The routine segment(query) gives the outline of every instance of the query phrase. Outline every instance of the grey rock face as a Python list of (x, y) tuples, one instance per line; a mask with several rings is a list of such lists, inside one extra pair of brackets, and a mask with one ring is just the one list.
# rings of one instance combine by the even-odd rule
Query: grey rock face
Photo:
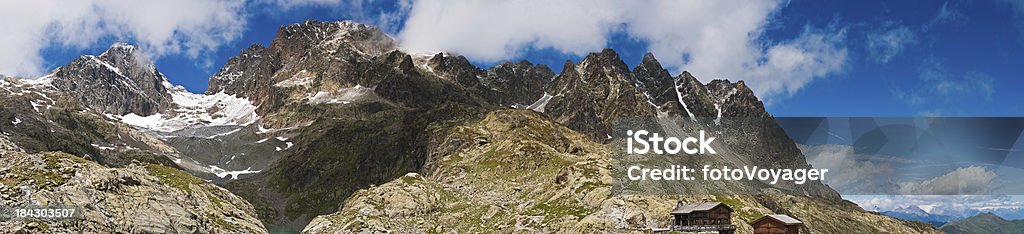
[(170, 87), (165, 78), (155, 67), (149, 59), (136, 47), (122, 43), (116, 43), (105, 52), (98, 56), (88, 55), (81, 56), (69, 63), (57, 69), (51, 74), (53, 86), (83, 103), (88, 104), (90, 108), (106, 113), (121, 115), (133, 113), (143, 116), (153, 115), (173, 104), (169, 92)]
[(710, 97), (706, 88), (694, 77), (688, 72), (684, 72), (677, 77), (676, 88), (679, 93), (679, 99), (681, 99), (687, 110), (695, 116), (700, 117), (707, 117), (712, 118), (717, 116), (717, 111)]
[(633, 73), (640, 88), (644, 89), (656, 105), (660, 106), (668, 102), (677, 102), (674, 82), (676, 79), (672, 77), (668, 71), (664, 69), (652, 53), (646, 53), (643, 58), (642, 62), (638, 66), (634, 68)]
[(557, 121), (566, 125), (570, 128), (587, 134), (597, 141), (604, 141), (610, 133), (612, 121), (622, 117), (654, 116), (655, 108), (639, 88), (631, 81), (635, 79), (626, 65), (612, 49), (606, 49), (599, 53), (592, 53), (577, 65), (567, 61), (562, 73), (556, 76), (548, 92), (553, 96), (545, 108), (545, 113)]
[[(99, 111), (94, 105), (87, 105), (60, 91), (45, 85), (32, 85), (23, 80), (12, 78), (0, 81), (0, 132), (22, 149), (30, 153), (53, 151), (59, 151), (84, 157), (107, 166), (117, 167), (127, 165), (133, 161), (173, 165), (172, 158), (180, 157), (175, 150), (154, 137), (103, 115)], [(87, 107), (95, 108), (88, 112)]]
[(442, 53), (438, 53), (428, 60), (426, 66), (441, 78), (449, 79), (459, 84), (464, 87), (473, 88), (478, 87), (482, 84), (478, 78), (482, 71), (478, 68), (470, 63), (464, 56), (446, 56)]
[(0, 205), (7, 207), (52, 207), (75, 208), (75, 218), (54, 220), (11, 219), (0, 222), (0, 229), (13, 232), (58, 233), (266, 233), (265, 229), (255, 216), (255, 211), (249, 203), (227, 191), (178, 170), (158, 165), (137, 166), (113, 169), (65, 153), (48, 153), (32, 154), (3, 150), (0, 154)]
[(307, 21), (303, 23), (281, 27), (270, 45), (265, 48), (259, 45), (253, 45), (235, 57), (230, 59), (224, 68), (210, 78), (208, 94), (223, 92), (252, 100), (256, 106), (260, 106), (259, 113), (265, 113), (289, 102), (289, 99), (302, 98), (321, 91), (327, 92), (358, 85), (372, 87), (364, 74), (365, 64), (374, 57), (386, 54), (397, 48), (393, 39), (378, 28), (350, 21), (330, 22)]
[(555, 75), (546, 65), (540, 64), (535, 65), (524, 60), (516, 63), (505, 62), (488, 69), (481, 79), (484, 85), (495, 92), (493, 101), (503, 105), (528, 105), (540, 99), (545, 93), (552, 80)]

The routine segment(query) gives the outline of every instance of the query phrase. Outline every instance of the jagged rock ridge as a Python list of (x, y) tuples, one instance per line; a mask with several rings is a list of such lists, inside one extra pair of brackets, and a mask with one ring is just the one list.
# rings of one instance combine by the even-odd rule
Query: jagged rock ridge
[(131, 113), (147, 116), (169, 107), (172, 102), (171, 97), (168, 91), (171, 87), (164, 76), (156, 68), (145, 55), (134, 46), (119, 42), (113, 45), (99, 56), (89, 55), (84, 55), (57, 69), (45, 78), (52, 79), (52, 85), (65, 93), (74, 97), (83, 103), (88, 103), (90, 107), (105, 113), (110, 113), (120, 115)]

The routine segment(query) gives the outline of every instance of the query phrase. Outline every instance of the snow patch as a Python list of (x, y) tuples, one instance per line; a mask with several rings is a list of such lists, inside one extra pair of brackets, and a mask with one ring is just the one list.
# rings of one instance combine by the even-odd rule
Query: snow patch
[(172, 132), (194, 126), (226, 126), (230, 125), (245, 126), (253, 123), (260, 118), (255, 112), (256, 108), (250, 101), (244, 98), (226, 94), (222, 91), (214, 95), (196, 94), (185, 91), (183, 87), (177, 86), (171, 93), (173, 101), (177, 106), (172, 115), (166, 115), (159, 113), (148, 116), (140, 116), (134, 113), (130, 113), (119, 117), (125, 123), (142, 128), (160, 132)]
[(722, 111), (719, 105), (720, 104), (714, 104), (714, 108), (715, 107), (717, 111), (717, 115), (715, 119), (714, 120), (715, 125), (720, 125), (720, 121), (722, 116)]
[(101, 146), (97, 144), (91, 144), (91, 146), (101, 150), (112, 150), (115, 148), (113, 147)]
[(680, 91), (681, 88), (682, 90), (682, 85), (678, 83), (675, 87), (675, 91), (677, 95), (678, 101), (683, 107), (691, 119), (691, 120), (696, 121), (696, 119), (693, 113), (689, 110), (687, 105), (683, 99), (683, 95)]
[(126, 77), (126, 76), (122, 74), (119, 68), (115, 67), (108, 63), (104, 61), (99, 59), (98, 57), (90, 55), (86, 56), (91, 59), (93, 61), (105, 67), (109, 70), (114, 72), (118, 75), (122, 77)]
[[(162, 127), (164, 123), (162, 116), (162, 114), (158, 113), (153, 115), (147, 116), (139, 116), (134, 113), (130, 113), (119, 117), (121, 121), (127, 124), (143, 128), (156, 130), (167, 129)], [(168, 129), (167, 131), (172, 131)]]
[(375, 96), (373, 88), (368, 88), (357, 84), (356, 86), (348, 88), (341, 88), (334, 92), (319, 91), (313, 95), (307, 97), (307, 104), (347, 104), (369, 98)]
[(238, 132), (243, 128), (237, 128), (228, 132), (220, 133), (206, 137), (208, 139), (213, 139), (218, 137), (227, 136)]
[(292, 142), (286, 142), (282, 140), (280, 139), (282, 138), (278, 138), (278, 140), (284, 142), (286, 144), (285, 148), (277, 147), (275, 147), (275, 150), (278, 151), (282, 151), (290, 149), (295, 144)]
[(228, 171), (218, 167), (214, 165), (212, 165), (208, 167), (212, 172), (214, 174), (220, 178), (225, 178), (230, 175), (232, 180), (238, 179), (238, 176), (244, 174), (250, 174), (259, 173), (262, 171), (260, 170), (254, 170), (250, 167), (244, 170), (238, 171)]
[(733, 95), (737, 92), (737, 89), (734, 87), (722, 98), (717, 103), (713, 104), (717, 111), (717, 115), (715, 120), (714, 121), (715, 125), (720, 125), (720, 121), (722, 117), (722, 110), (720, 105), (724, 105), (727, 100)]
[(16, 116), (13, 121), (11, 123), (16, 126), (21, 123), (23, 122), (18, 118)]
[(307, 86), (313, 82), (316, 78), (314, 74), (309, 72), (306, 70), (301, 70), (294, 75), (290, 78), (279, 82), (273, 85), (276, 87), (288, 87), (303, 86)]
[(24, 83), (34, 86), (52, 86), (53, 76), (57, 73), (55, 72), (49, 74), (45, 76), (34, 79), (23, 80)]
[(543, 96), (535, 102), (526, 108), (537, 112), (543, 113), (545, 111), (544, 109), (546, 105), (550, 100), (553, 96), (545, 92)]

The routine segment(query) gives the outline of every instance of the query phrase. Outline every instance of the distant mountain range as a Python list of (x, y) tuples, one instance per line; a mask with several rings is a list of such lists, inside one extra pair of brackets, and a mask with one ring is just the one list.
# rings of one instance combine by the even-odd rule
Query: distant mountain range
[(947, 215), (931, 214), (914, 205), (889, 211), (880, 212), (883, 214), (893, 217), (903, 219), (920, 221), (929, 223), (937, 227), (940, 227), (945, 224), (959, 219), (963, 217), (960, 217)]
[(941, 230), (951, 234), (958, 233), (1020, 233), (1024, 232), (1024, 220), (1007, 220), (997, 215), (988, 212), (984, 212), (967, 218), (946, 224), (941, 227)]
[(1005, 208), (985, 209), (984, 211), (977, 209), (955, 209), (944, 206), (939, 206), (932, 208), (931, 212), (928, 212), (915, 205), (903, 207), (887, 211), (881, 211), (882, 214), (893, 217), (902, 219), (920, 221), (930, 223), (937, 227), (941, 227), (946, 224), (982, 214), (989, 214), (1012, 220), (1024, 219), (1024, 209), (1020, 208)]

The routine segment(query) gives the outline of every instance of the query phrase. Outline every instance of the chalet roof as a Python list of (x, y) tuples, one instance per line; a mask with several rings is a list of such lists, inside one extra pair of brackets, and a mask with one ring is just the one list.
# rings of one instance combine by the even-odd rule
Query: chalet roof
[(760, 218), (750, 223), (757, 223), (765, 219), (770, 218), (776, 220), (785, 224), (786, 225), (802, 225), (802, 222), (790, 216), (782, 214), (771, 214), (773, 215), (768, 215)]
[(687, 214), (696, 211), (708, 211), (718, 206), (725, 206), (728, 210), (733, 211), (732, 208), (720, 202), (710, 202), (688, 203), (684, 203), (680, 202), (677, 206), (670, 214)]

